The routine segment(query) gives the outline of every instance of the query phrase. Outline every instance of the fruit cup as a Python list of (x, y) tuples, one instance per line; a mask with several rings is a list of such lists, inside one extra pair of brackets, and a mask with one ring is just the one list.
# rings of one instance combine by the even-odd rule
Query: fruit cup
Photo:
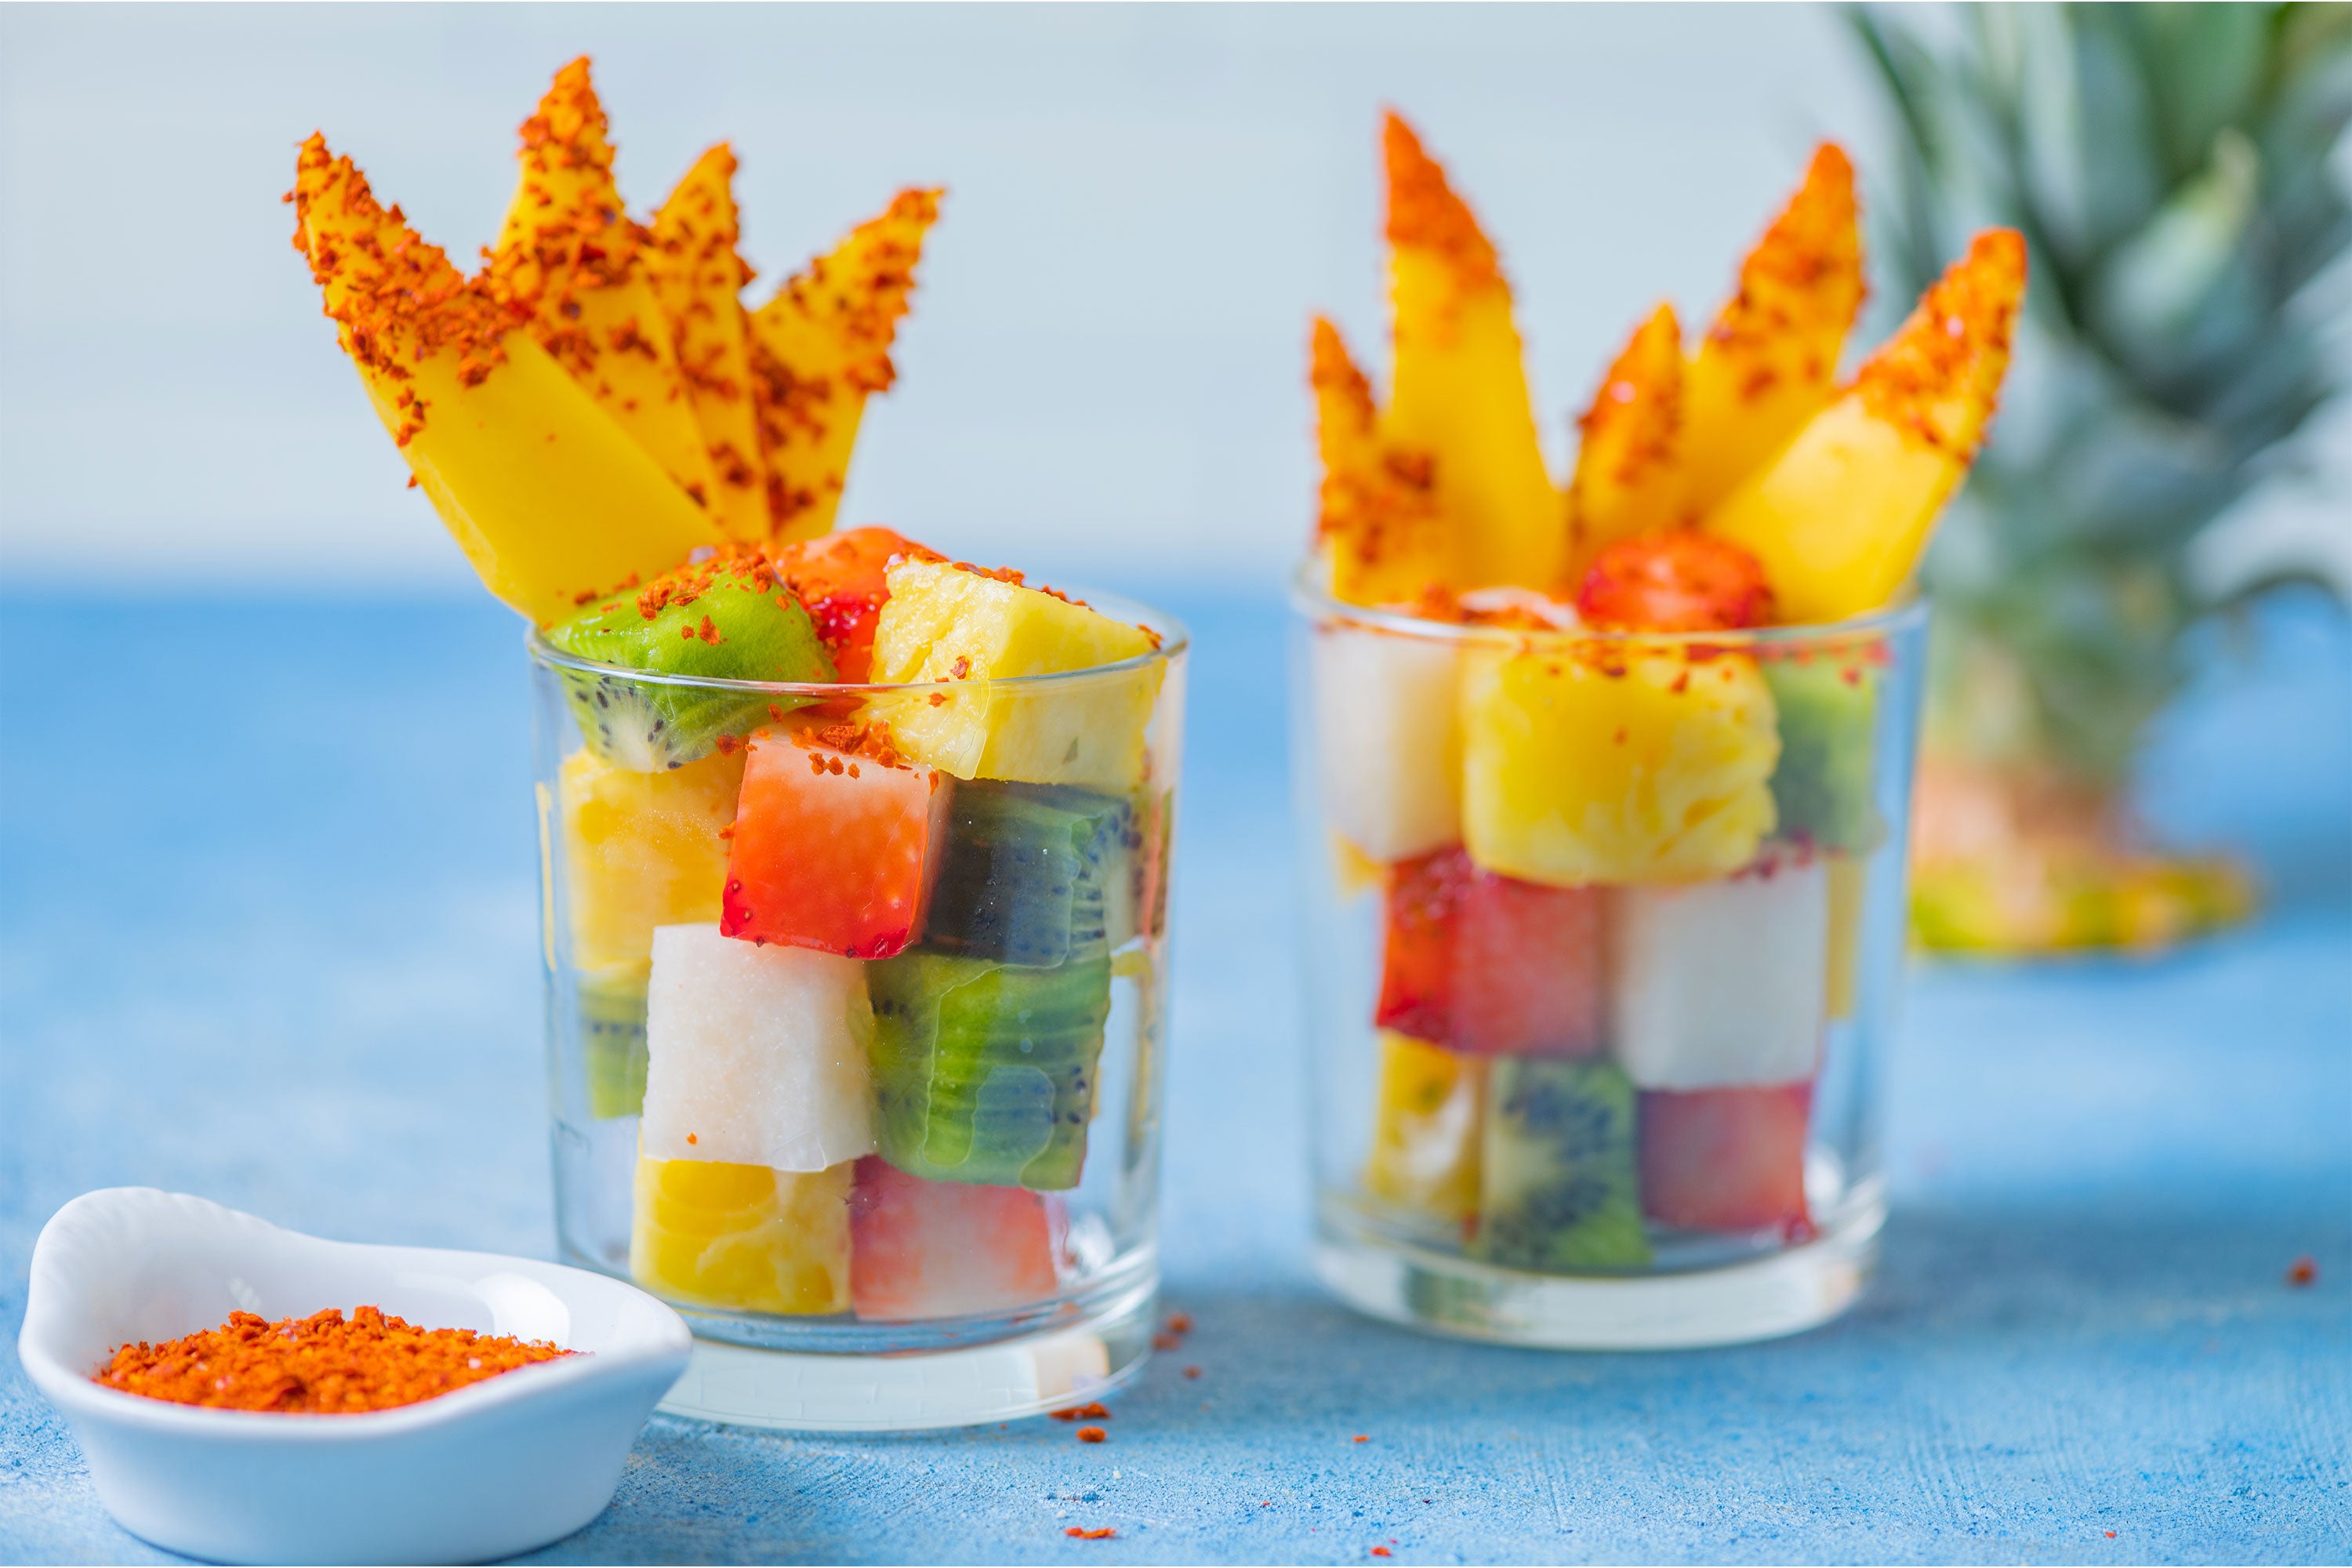
[(1313, 1064), (1318, 1270), (1334, 1290), (1365, 1311), (1441, 1331), (1526, 1344), (1610, 1348), (1722, 1343), (1792, 1332), (1832, 1318), (1855, 1298), (1869, 1273), (1884, 1214), (1877, 1089), (1894, 1021), (1904, 936), (1904, 854), (1927, 615), (1919, 604), (1833, 624), (1692, 634), (1445, 623), (1333, 601), (1307, 569), (1294, 590), (1297, 814)]
[[(698, 1340), (694, 1364), (665, 1408), (730, 1422), (813, 1429), (905, 1429), (1008, 1419), (1093, 1398), (1140, 1367), (1153, 1321), (1160, 1089), (1166, 1037), (1167, 890), (1179, 766), (1186, 641), (1171, 617), (1104, 596), (1076, 603), (915, 561), (896, 589), (866, 673), (908, 677), (892, 685), (747, 681), (623, 668), (532, 637), (542, 925), (560, 1248), (567, 1261), (633, 1279), (685, 1312)], [(1045, 638), (1071, 671), (989, 679)], [(1131, 640), (1131, 658), (1072, 653), (1084, 635)]]

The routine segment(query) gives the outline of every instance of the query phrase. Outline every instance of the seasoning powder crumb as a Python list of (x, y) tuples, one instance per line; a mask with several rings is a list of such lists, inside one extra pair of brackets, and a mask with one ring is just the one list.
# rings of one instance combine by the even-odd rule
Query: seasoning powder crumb
[(421, 1330), (373, 1306), (359, 1306), (347, 1321), (340, 1309), (273, 1323), (257, 1314), (236, 1310), (221, 1327), (157, 1345), (143, 1342), (121, 1346), (91, 1381), (128, 1393), (185, 1405), (280, 1413), (349, 1414), (397, 1407), (426, 1400), (520, 1367), (576, 1354), (554, 1345), (457, 1329)]
[(1078, 1428), (1076, 1434), (1077, 1440), (1083, 1443), (1102, 1443), (1108, 1440), (1108, 1434), (1104, 1427), (1094, 1426), (1086, 1426)]

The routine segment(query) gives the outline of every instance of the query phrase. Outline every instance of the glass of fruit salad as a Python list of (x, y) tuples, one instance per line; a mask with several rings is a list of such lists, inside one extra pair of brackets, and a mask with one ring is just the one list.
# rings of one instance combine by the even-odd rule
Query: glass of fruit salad
[(1863, 289), (1851, 168), (1831, 146), (1745, 264), (1736, 296), (1691, 349), (1668, 306), (1638, 327), (1582, 416), (1573, 471), (1556, 485), (1537, 440), (1507, 285), (1476, 222), (1409, 128), (1391, 118), (1387, 142), (1395, 354), (1384, 405), (1329, 322), (1317, 322), (1312, 365), (1325, 473), (1316, 552), (1295, 583), (1294, 739), (1316, 1126), (1317, 1266), (1329, 1287), (1364, 1311), (1450, 1333), (1531, 1344), (1602, 1348), (1713, 1344), (1797, 1331), (1842, 1311), (1866, 1282), (1885, 1215), (1876, 1089), (1895, 1026), (1905, 934), (1905, 844), (1928, 613), (1907, 587), (1917, 553), (1990, 419), (2024, 277), (2015, 235), (1988, 233), (1846, 382), (1834, 374)]
[(1102, 596), (1087, 603), (935, 554), (886, 530), (867, 527), (759, 554), (715, 556), (599, 601), (533, 637), (560, 1243), (567, 1260), (625, 1274), (688, 1313), (705, 1351), (669, 1406), (719, 1418), (804, 1426), (911, 1426), (1001, 1419), (1064, 1405), (1115, 1383), (1148, 1352), (1154, 1296), (1158, 1099), (1164, 1037), (1166, 895), (1183, 689), (1184, 636), (1166, 616)]
[(941, 192), (913, 186), (750, 304), (727, 143), (705, 149), (656, 209), (636, 217), (617, 185), (607, 120), (583, 58), (563, 66), (519, 134), (520, 181), (496, 244), (469, 277), (315, 133), (296, 161), (295, 240), (376, 416), (486, 588), (530, 623), (559, 1241), (566, 1258), (630, 1278), (686, 1310), (701, 1338), (670, 1411), (750, 1425), (874, 1430), (981, 1423), (1084, 1402), (1139, 1367), (1151, 1342), (1168, 880), (1183, 707), (1185, 634), (1170, 617), (1103, 595), (1087, 602), (938, 554), (882, 528), (834, 531), (866, 406), (895, 384), (891, 352)]

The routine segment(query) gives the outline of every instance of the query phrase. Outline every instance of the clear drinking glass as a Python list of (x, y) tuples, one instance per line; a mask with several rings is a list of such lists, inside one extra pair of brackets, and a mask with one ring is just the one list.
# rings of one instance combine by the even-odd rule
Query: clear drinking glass
[[(1134, 1374), (1149, 1353), (1155, 1304), (1159, 1113), (1166, 1032), (1168, 885), (1181, 755), (1186, 643), (1181, 624), (1145, 606), (1096, 595), (1095, 608), (1157, 633), (1155, 652), (1069, 674), (898, 686), (700, 681), (593, 665), (530, 638), (557, 1225), (563, 1260), (633, 1279), (685, 1313), (698, 1339), (693, 1365), (663, 1408), (714, 1420), (806, 1429), (904, 1429), (1003, 1420), (1085, 1400)], [(706, 756), (656, 771), (607, 739), (614, 713), (718, 737)], [(815, 930), (836, 933), (830, 951), (756, 936)]]
[(1797, 1331), (1841, 1312), (1866, 1283), (1883, 1219), (1878, 1083), (1895, 1022), (1905, 936), (1905, 853), (1927, 616), (1919, 604), (1835, 625), (1693, 634), (1525, 631), (1444, 624), (1330, 602), (1302, 574), (1294, 589), (1295, 806), (1306, 941), (1305, 997), (1313, 1054), (1318, 1271), (1341, 1298), (1372, 1314), (1448, 1333), (1528, 1344), (1616, 1349), (1731, 1342)]

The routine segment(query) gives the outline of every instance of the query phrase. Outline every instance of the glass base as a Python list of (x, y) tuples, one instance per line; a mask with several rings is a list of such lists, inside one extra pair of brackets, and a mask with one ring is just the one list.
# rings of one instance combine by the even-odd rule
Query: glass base
[(883, 1354), (854, 1354), (790, 1352), (698, 1338), (687, 1372), (658, 1407), (666, 1415), (718, 1423), (801, 1431), (886, 1432), (960, 1427), (1025, 1417), (1100, 1398), (1139, 1373), (1150, 1352), (1157, 1302), (1157, 1279), (1149, 1279), (1081, 1316), (1074, 1315), (1026, 1334), (978, 1345)]
[(1546, 1276), (1496, 1268), (1385, 1237), (1338, 1204), (1325, 1203), (1318, 1216), (1315, 1258), (1318, 1276), (1344, 1302), (1372, 1316), (1445, 1335), (1525, 1346), (1591, 1350), (1681, 1349), (1733, 1344), (1795, 1334), (1836, 1318), (1858, 1298), (1873, 1272), (1885, 1213), (1884, 1196), (1874, 1189), (1856, 1194), (1814, 1240), (1749, 1261), (1684, 1271), (1620, 1278)]

